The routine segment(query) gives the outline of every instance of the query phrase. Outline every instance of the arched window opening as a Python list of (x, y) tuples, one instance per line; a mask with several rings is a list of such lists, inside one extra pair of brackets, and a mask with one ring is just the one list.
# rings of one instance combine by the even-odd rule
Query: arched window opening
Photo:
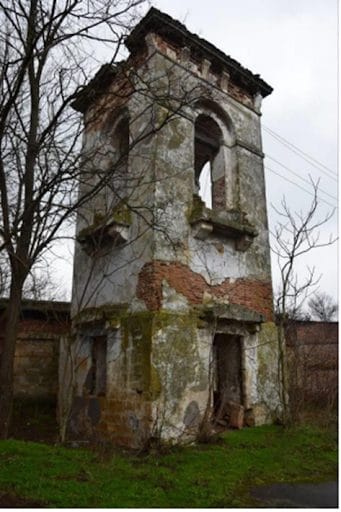
[(212, 169), (214, 160), (218, 153), (221, 145), (222, 134), (220, 129), (216, 122), (210, 117), (201, 113), (197, 118), (195, 124), (195, 187), (196, 191), (208, 208), (212, 208), (214, 204), (212, 180), (213, 181)]

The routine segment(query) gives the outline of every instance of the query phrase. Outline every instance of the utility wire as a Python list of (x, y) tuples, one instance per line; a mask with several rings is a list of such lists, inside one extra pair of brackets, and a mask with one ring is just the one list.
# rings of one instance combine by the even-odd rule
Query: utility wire
[(262, 125), (264, 130), (268, 133), (280, 143), (297, 155), (324, 174), (331, 179), (337, 182), (337, 177), (336, 179), (337, 174), (331, 169), (326, 166), (313, 157), (296, 146), (292, 143), (287, 140), (283, 137), (264, 125)]
[[(270, 159), (285, 169), (289, 172), (296, 176), (297, 178), (306, 183), (309, 185), (311, 185), (311, 183), (300, 175), (282, 163), (276, 159), (267, 154), (266, 153), (266, 157)], [(332, 199), (336, 201), (338, 200), (337, 197), (334, 196), (330, 194), (321, 188), (319, 186), (319, 191), (330, 197)]]
[[(295, 182), (278, 173), (269, 167), (268, 166), (264, 166), (265, 168), (274, 174), (280, 177), (284, 180), (292, 184), (298, 188), (299, 188), (308, 194), (314, 197), (314, 194)], [(329, 206), (335, 209), (338, 207), (336, 205), (336, 207), (324, 199), (319, 197), (318, 196), (319, 201), (323, 202)]]
[[(203, 169), (199, 180), (200, 182), (200, 190), (199, 194), (204, 202), (205, 202), (207, 207), (211, 208), (212, 207), (210, 203), (211, 199), (212, 187), (211, 182), (210, 171), (206, 164)], [(314, 194), (301, 185), (277, 172), (273, 169), (265, 165), (264, 168), (269, 171), (291, 184), (295, 186), (301, 190), (314, 197)], [(310, 182), (309, 182), (276, 160), (274, 158), (273, 160), (293, 174), (306, 183), (310, 185)], [(334, 205), (322, 198), (318, 196), (319, 201), (323, 202), (329, 206), (333, 208), (338, 208)], [(337, 199), (326, 192), (323, 192), (332, 198)], [(318, 190), (321, 191), (321, 189)]]
[(315, 162), (318, 166), (324, 168), (327, 172), (332, 174), (333, 175), (337, 175), (337, 173), (333, 170), (326, 166), (315, 158), (310, 155), (295, 145), (273, 130), (268, 127), (263, 125), (264, 129), (270, 134), (277, 139), (286, 146), (289, 146), (289, 148), (292, 148), (297, 152), (306, 157), (311, 161)]

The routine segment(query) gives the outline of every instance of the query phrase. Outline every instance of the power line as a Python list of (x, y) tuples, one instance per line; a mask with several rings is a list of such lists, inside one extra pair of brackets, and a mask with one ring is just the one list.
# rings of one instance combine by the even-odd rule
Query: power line
[[(311, 185), (311, 182), (310, 182), (294, 171), (276, 159), (267, 154), (266, 153), (266, 157), (277, 163), (279, 165), (294, 175), (302, 181), (308, 184), (309, 185)], [(334, 196), (330, 194), (321, 188), (319, 186), (319, 191), (330, 197), (332, 199), (336, 201), (338, 200), (337, 197)]]
[(293, 152), (297, 152), (306, 157), (313, 162), (314, 162), (319, 166), (323, 168), (329, 173), (333, 175), (337, 175), (337, 173), (333, 170), (326, 166), (315, 158), (310, 155), (302, 150), (286, 139), (282, 136), (277, 133), (273, 130), (268, 127), (263, 125), (263, 126), (265, 130), (266, 131), (280, 142), (286, 146), (289, 146), (289, 149), (293, 148), (295, 151)]
[[(308, 194), (314, 197), (314, 194), (295, 182), (278, 173), (269, 167), (268, 166), (264, 166), (265, 168), (274, 174), (280, 177), (284, 180), (292, 184), (298, 188), (302, 190)], [(323, 202), (329, 206), (335, 209), (338, 207), (336, 205), (336, 207), (324, 199), (319, 197), (318, 196), (319, 201)]]
[(280, 135), (275, 132), (269, 128), (263, 125), (263, 129), (284, 146), (314, 167), (331, 179), (337, 182), (337, 173), (320, 162), (316, 159), (293, 144)]

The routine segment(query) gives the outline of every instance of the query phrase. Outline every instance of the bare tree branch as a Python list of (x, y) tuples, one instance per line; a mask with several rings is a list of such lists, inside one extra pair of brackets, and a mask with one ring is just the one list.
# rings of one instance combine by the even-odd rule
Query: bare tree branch
[(301, 317), (303, 303), (312, 292), (322, 276), (315, 276), (315, 268), (307, 268), (307, 274), (303, 279), (297, 275), (295, 269), (298, 258), (315, 249), (331, 245), (338, 239), (330, 235), (327, 240), (320, 240), (319, 228), (325, 225), (334, 215), (334, 209), (321, 218), (318, 217), (318, 189), (319, 183), (311, 181), (313, 192), (313, 199), (305, 212), (292, 212), (284, 197), (281, 203), (281, 209), (274, 208), (280, 220), (271, 235), (272, 240), (271, 249), (277, 258), (277, 262), (280, 273), (280, 286), (275, 301), (275, 306), (278, 322), (278, 344), (279, 352), (278, 371), (280, 382), (282, 383), (281, 400), (284, 412), (284, 421), (290, 421), (290, 414), (288, 398), (288, 387), (286, 361), (285, 330), (289, 320)]

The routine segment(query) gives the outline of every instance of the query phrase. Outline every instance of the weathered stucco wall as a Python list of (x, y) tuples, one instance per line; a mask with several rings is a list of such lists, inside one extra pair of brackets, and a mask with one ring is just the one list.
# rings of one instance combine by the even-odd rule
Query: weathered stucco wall
[[(148, 63), (141, 80), (149, 85), (147, 95), (137, 94), (129, 98), (126, 104), (130, 120), (130, 139), (135, 141), (144, 136), (146, 129), (152, 131), (151, 120), (158, 126), (163, 118), (170, 118), (162, 128), (134, 145), (129, 154), (129, 178), (132, 188), (127, 198), (131, 217), (128, 236), (129, 243), (108, 252), (103, 251), (94, 258), (77, 248), (74, 282), (73, 310), (76, 314), (79, 308), (113, 303), (131, 303), (134, 299), (138, 275), (144, 264), (152, 260), (179, 261), (205, 277), (209, 284), (223, 281), (227, 278), (252, 277), (270, 282), (270, 268), (264, 182), (261, 147), (259, 114), (235, 100), (227, 94), (214, 88), (205, 80), (205, 88), (198, 80), (198, 76), (194, 76), (183, 69), (174, 67), (174, 63), (151, 47)], [(209, 236), (204, 243), (193, 236), (193, 230), (187, 221), (193, 208), (194, 180), (194, 122), (197, 115), (203, 111), (210, 113), (220, 123), (229, 142), (232, 137), (224, 120), (228, 120), (233, 135), (235, 176), (230, 176), (230, 165), (226, 165), (225, 187), (232, 198), (232, 207), (243, 211), (259, 233), (249, 250), (244, 252), (235, 250), (235, 243), (232, 239), (218, 240), (216, 236)], [(88, 154), (105, 154), (107, 121), (103, 115), (103, 122), (90, 123), (83, 150)], [(155, 101), (176, 77), (187, 90), (178, 93), (181, 100), (188, 102), (180, 112), (174, 115), (169, 108), (159, 105)], [(89, 226), (95, 205), (90, 201), (79, 216), (77, 232)], [(210, 99), (213, 109), (200, 107), (200, 101), (205, 93)], [(99, 165), (97, 156), (91, 164), (93, 174)], [(151, 72), (154, 77), (159, 73), (160, 79), (150, 82)], [(221, 113), (220, 117), (215, 114), (215, 106), (219, 106)], [(153, 229), (148, 230), (148, 222), (143, 221), (145, 216)], [(108, 109), (113, 108), (109, 101)]]
[[(132, 67), (120, 68), (111, 84), (86, 111), (84, 185), (90, 190), (115, 162), (118, 150), (116, 127), (126, 118), (129, 124), (129, 154), (125, 163), (125, 180), (119, 172), (122, 168), (121, 162), (102, 191), (97, 191), (79, 213), (72, 303), (74, 338), (72, 346), (77, 363), (76, 396), (72, 405), (71, 430), (80, 435), (82, 430), (95, 435), (105, 435), (122, 444), (140, 447), (148, 438), (181, 439), (197, 433), (204, 419), (217, 408), (214, 385), (214, 341), (217, 334), (228, 342), (240, 343), (240, 395), (240, 404), (247, 414), (249, 424), (260, 424), (271, 420), (278, 411), (276, 331), (273, 322), (271, 274), (260, 124), (260, 93), (251, 93), (244, 77), (230, 76), (214, 58), (210, 61), (176, 42), (149, 31), (132, 53)], [(210, 153), (213, 209), (208, 209), (198, 195), (199, 161), (207, 159)], [(105, 359), (105, 391), (97, 393), (89, 385), (95, 370), (99, 371), (98, 357)], [(127, 96), (117, 94), (122, 83)], [(94, 346), (106, 353), (94, 356)], [(131, 90), (123, 80), (128, 77)], [(95, 237), (99, 246), (91, 245)], [(104, 243), (98, 233), (106, 236)]]
[[(76, 339), (65, 338), (62, 342), (59, 371), (64, 383), (59, 395), (59, 415), (67, 418), (69, 425), (69, 434), (73, 437), (88, 437), (95, 438), (102, 437), (109, 438), (117, 444), (134, 447), (141, 447), (146, 443), (149, 435), (152, 418), (150, 413), (151, 395), (151, 379), (150, 356), (151, 328), (152, 316), (146, 313), (129, 314), (125, 311), (107, 308), (102, 317), (105, 323), (83, 322)], [(92, 339), (106, 336), (105, 351), (106, 367), (97, 367), (97, 373), (104, 377), (106, 383), (104, 392), (93, 389), (91, 385), (92, 365)], [(70, 349), (74, 352), (74, 367), (66, 354)], [(76, 386), (70, 400), (70, 390), (74, 381)]]

